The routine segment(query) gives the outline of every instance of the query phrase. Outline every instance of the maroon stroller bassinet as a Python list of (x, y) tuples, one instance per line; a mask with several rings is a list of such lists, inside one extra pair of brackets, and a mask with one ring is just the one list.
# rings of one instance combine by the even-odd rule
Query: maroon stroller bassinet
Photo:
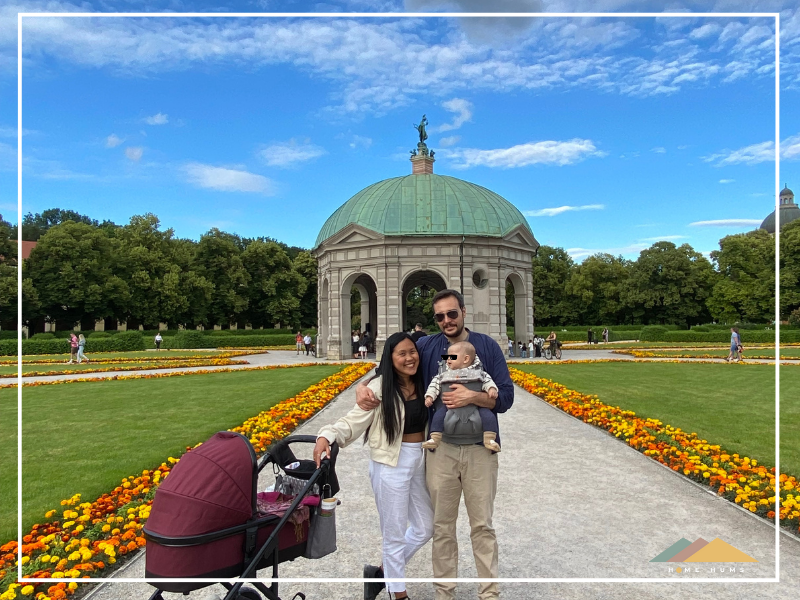
[[(329, 491), (331, 496), (339, 490), (334, 468), (338, 448), (332, 447), (330, 460), (326, 459), (318, 470), (313, 461), (296, 459), (290, 448), (293, 443), (316, 443), (314, 436), (291, 436), (274, 445), (259, 462), (249, 441), (239, 433), (219, 432), (201, 445), (185, 454), (157, 490), (144, 533), (147, 540), (145, 576), (157, 590), (150, 600), (162, 599), (162, 591), (187, 593), (219, 582), (229, 590), (224, 600), (260, 599), (259, 591), (269, 600), (280, 600), (276, 581), (269, 587), (255, 582), (256, 589), (242, 587), (242, 582), (231, 584), (223, 580), (256, 577), (256, 570), (272, 566), (272, 579), (278, 578), (278, 563), (305, 556), (311, 519), (317, 518), (314, 510), (321, 498), (310, 493), (316, 489)], [(258, 495), (257, 488), (259, 471), (271, 463), (276, 474), (282, 471), (306, 482), (300, 493), (288, 498), (277, 493)], [(269, 503), (279, 500), (284, 502), (271, 511)], [(195, 581), (173, 581), (177, 579), (195, 579)]]

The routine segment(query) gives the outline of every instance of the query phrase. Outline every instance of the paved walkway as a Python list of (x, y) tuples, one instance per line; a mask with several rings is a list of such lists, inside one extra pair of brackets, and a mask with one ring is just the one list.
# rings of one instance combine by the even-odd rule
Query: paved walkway
[[(775, 531), (769, 524), (651, 460), (602, 431), (567, 415), (517, 387), (514, 407), (500, 418), (505, 444), (499, 456), (500, 475), (494, 522), (500, 545), (500, 577), (505, 578), (669, 578), (669, 583), (615, 582), (501, 583), (501, 595), (508, 599), (560, 599), (661, 600), (669, 598), (708, 600), (796, 599), (800, 583), (800, 540), (780, 534), (781, 583), (693, 583), (695, 578), (772, 578), (776, 572)], [(301, 559), (280, 566), (281, 578), (358, 578), (364, 562), (375, 563), (381, 559), (378, 518), (368, 479), (368, 451), (359, 441), (340, 452), (338, 463), (342, 505), (337, 509), (338, 552), (317, 561)], [(718, 537), (760, 561), (756, 563), (697, 564), (701, 573), (670, 573), (668, 564), (648, 561), (682, 538), (693, 541), (700, 537), (708, 541)], [(283, 584), (281, 597), (287, 600), (300, 590), (311, 600), (361, 598), (361, 583), (313, 582)], [(144, 583), (106, 583), (92, 592), (91, 600), (147, 599), (154, 589)], [(296, 432), (314, 435), (320, 427), (346, 413), (354, 405), (354, 388), (349, 389)], [(468, 535), (469, 528), (462, 503), (458, 525), (460, 577), (476, 577)], [(409, 578), (431, 578), (431, 547), (429, 543), (412, 560), (406, 573)], [(416, 600), (434, 600), (431, 583), (408, 583), (409, 594)], [(117, 577), (143, 577), (144, 560), (141, 555)], [(215, 586), (192, 593), (191, 597), (203, 600), (221, 598), (223, 588)], [(477, 583), (461, 583), (457, 599), (476, 599)], [(736, 573), (719, 574), (720, 566), (738, 568)], [(259, 485), (266, 488), (272, 476), (265, 474)], [(166, 594), (167, 598), (178, 600), (178, 594)]]

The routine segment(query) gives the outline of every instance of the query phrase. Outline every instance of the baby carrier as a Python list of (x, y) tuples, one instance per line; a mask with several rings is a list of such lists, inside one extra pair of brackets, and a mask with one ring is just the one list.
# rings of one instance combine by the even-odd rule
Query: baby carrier
[[(442, 433), (442, 440), (449, 443), (463, 445), (483, 442), (483, 427), (477, 405), (471, 404), (464, 406), (447, 410), (444, 419), (444, 429)], [(441, 391), (439, 397), (435, 401), (434, 408), (438, 410), (442, 406), (441, 393), (450, 391), (450, 384), (460, 384), (473, 391), (481, 391), (482, 383), (480, 371), (476, 369), (464, 368), (465, 369), (446, 370), (441, 373)]]
[[(237, 578), (256, 578), (256, 570), (272, 566), (272, 579), (278, 578), (278, 563), (309, 555), (309, 533), (322, 518), (315, 511), (321, 500), (318, 489), (328, 498), (340, 490), (334, 469), (339, 446), (331, 445), (331, 458), (323, 460), (319, 469), (312, 460), (297, 460), (289, 445), (296, 443), (316, 443), (315, 436), (290, 436), (272, 446), (259, 461), (247, 438), (238, 433), (225, 431), (216, 434), (203, 444), (185, 454), (158, 488), (144, 532), (147, 541), (145, 576), (157, 590), (149, 600), (163, 600), (162, 592), (188, 593), (220, 582), (228, 591), (224, 600), (260, 600), (262, 596), (270, 600), (280, 600), (277, 581), (268, 587), (261, 583), (254, 583), (255, 588), (243, 588), (243, 582), (229, 583), (222, 581)], [(270, 463), (277, 475), (285, 474), (306, 482), (296, 495), (288, 497), (277, 491), (258, 494), (257, 489), (259, 472)], [(178, 578), (199, 580), (184, 582), (169, 581)], [(292, 598), (306, 598), (301, 592)]]

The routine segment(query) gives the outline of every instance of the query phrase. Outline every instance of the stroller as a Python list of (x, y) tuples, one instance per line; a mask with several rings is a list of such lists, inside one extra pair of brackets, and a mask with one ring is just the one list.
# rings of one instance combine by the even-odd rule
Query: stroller
[[(269, 587), (259, 582), (254, 583), (255, 588), (244, 587), (244, 582), (229, 583), (225, 580), (256, 577), (256, 570), (272, 566), (272, 580), (278, 578), (278, 564), (307, 555), (310, 529), (319, 518), (315, 510), (322, 496), (331, 497), (340, 490), (334, 469), (339, 446), (332, 444), (330, 457), (323, 460), (319, 469), (313, 460), (298, 460), (290, 448), (291, 443), (316, 443), (315, 436), (290, 436), (274, 444), (259, 461), (247, 437), (238, 433), (225, 431), (217, 433), (200, 446), (188, 452), (172, 470), (157, 491), (144, 532), (147, 542), (145, 576), (156, 590), (149, 600), (163, 600), (162, 592), (188, 593), (214, 584), (206, 581), (158, 581), (181, 578), (214, 578), (228, 590), (223, 600), (262, 600), (280, 600), (276, 580)], [(285, 476), (302, 485), (292, 499), (282, 496), (277, 491), (257, 494), (258, 474), (270, 463), (278, 479)], [(305, 600), (305, 594), (297, 593), (292, 599)]]

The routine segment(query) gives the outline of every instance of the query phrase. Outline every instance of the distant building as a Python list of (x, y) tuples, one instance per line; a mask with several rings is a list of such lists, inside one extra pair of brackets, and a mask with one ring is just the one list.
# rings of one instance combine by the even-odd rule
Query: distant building
[[(800, 209), (794, 201), (794, 193), (785, 185), (784, 189), (780, 192), (779, 199), (779, 214), (780, 226), (783, 227), (787, 224), (799, 218), (800, 218)], [(774, 211), (766, 217), (759, 228), (765, 230), (771, 234), (775, 233), (776, 210)]]

